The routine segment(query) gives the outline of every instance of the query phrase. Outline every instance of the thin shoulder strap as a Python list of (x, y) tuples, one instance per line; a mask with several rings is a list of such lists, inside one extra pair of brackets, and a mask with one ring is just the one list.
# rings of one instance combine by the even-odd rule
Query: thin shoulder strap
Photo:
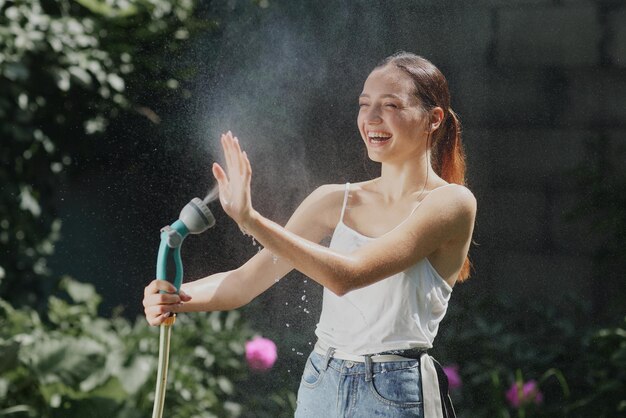
[[(407, 218), (413, 215), (413, 214), (418, 208), (421, 204), (423, 202), (424, 198), (413, 208), (413, 209)], [(432, 193), (435, 190), (446, 187), (447, 186), (453, 185), (456, 183), (448, 183), (448, 184), (441, 186), (438, 187), (432, 190), (428, 193)]]
[(339, 222), (342, 223), (343, 221), (345, 210), (346, 209), (349, 192), (349, 188), (350, 184), (348, 181), (345, 186), (345, 189), (343, 203)]

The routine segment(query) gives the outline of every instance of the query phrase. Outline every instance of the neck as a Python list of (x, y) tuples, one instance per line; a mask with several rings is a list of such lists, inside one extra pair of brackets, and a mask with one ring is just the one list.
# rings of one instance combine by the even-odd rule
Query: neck
[(426, 154), (422, 154), (420, 157), (411, 159), (404, 160), (400, 162), (388, 162), (382, 163), (381, 170), (381, 176), (375, 181), (379, 192), (383, 197), (385, 201), (394, 201), (415, 193), (420, 193), (423, 189), (426, 193), (437, 184), (440, 179), (431, 166), (430, 162), (427, 161)]

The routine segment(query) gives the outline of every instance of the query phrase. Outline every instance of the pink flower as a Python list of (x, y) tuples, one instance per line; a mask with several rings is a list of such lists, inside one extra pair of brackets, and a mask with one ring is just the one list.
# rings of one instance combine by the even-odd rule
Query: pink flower
[(259, 371), (265, 371), (271, 368), (277, 359), (277, 348), (274, 342), (268, 339), (257, 336), (245, 344), (246, 358), (248, 364), (251, 369)]
[(523, 384), (521, 388), (518, 386), (517, 382), (513, 382), (513, 383), (505, 395), (510, 405), (516, 408), (531, 403), (538, 405), (543, 402), (543, 394), (540, 392), (536, 380), (530, 380)]
[(462, 385), (462, 380), (458, 372), (460, 366), (456, 365), (444, 366), (443, 369), (448, 379), (450, 389), (459, 389)]

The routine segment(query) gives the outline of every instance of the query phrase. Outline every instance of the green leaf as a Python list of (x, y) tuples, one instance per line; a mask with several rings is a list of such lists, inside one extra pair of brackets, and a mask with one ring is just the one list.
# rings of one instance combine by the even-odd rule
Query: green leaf
[(84, 337), (75, 338), (66, 336), (47, 336), (43, 341), (39, 341), (26, 349), (26, 346), (20, 353), (20, 359), (26, 364), (38, 375), (41, 382), (45, 384), (59, 382), (69, 386), (77, 387), (83, 381), (96, 372), (104, 365), (106, 353), (103, 346), (95, 341)]
[(29, 70), (25, 65), (20, 62), (9, 62), (3, 65), (3, 73), (5, 77), (12, 81), (23, 81), (27, 80), (30, 74)]
[(76, 66), (73, 66), (68, 68), (69, 73), (84, 85), (88, 87), (92, 85), (92, 77), (87, 71), (80, 67)]
[(17, 405), (1, 410), (0, 411), (0, 416), (6, 416), (13, 415), (19, 413), (24, 412), (29, 414), (29, 416), (34, 416), (36, 413), (35, 409), (27, 405)]
[(110, 6), (107, 2), (96, 0), (74, 0), (94, 13), (98, 14), (103, 15), (110, 18), (119, 18), (128, 17), (134, 15), (138, 12), (138, 9), (130, 2), (127, 3), (127, 7), (121, 8), (114, 8)]
[(156, 361), (154, 356), (149, 356), (141, 355), (134, 358), (130, 366), (121, 370), (117, 375), (122, 383), (124, 390), (131, 395), (135, 395), (146, 383), (154, 381), (156, 370)]
[(90, 284), (86, 283), (82, 283), (65, 276), (61, 283), (61, 288), (67, 291), (67, 292), (74, 302), (79, 303), (92, 303), (96, 301), (100, 302), (101, 298), (97, 293), (94, 286)]
[(4, 374), (5, 372), (14, 368), (18, 365), (18, 356), (20, 345), (17, 341), (9, 340), (7, 341), (0, 341), (0, 375)]
[(112, 74), (107, 75), (107, 80), (110, 86), (115, 90), (119, 92), (123, 92), (125, 88), (125, 84), (123, 79), (119, 76), (116, 74)]

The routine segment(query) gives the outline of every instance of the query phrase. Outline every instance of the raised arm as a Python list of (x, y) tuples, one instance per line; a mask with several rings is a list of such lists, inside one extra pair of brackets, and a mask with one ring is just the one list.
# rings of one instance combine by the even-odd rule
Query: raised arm
[(366, 286), (405, 269), (431, 254), (444, 245), (453, 242), (468, 242), (472, 234), (476, 210), (476, 200), (469, 190), (463, 186), (442, 188), (428, 195), (415, 213), (407, 220), (403, 226), (349, 254), (342, 254), (299, 236), (260, 215), (251, 206), (249, 188), (251, 169), (247, 155), (241, 151), (238, 141), (230, 135), (225, 135), (222, 140), (228, 166), (228, 176), (217, 163), (213, 170), (220, 187), (220, 200), (227, 213), (244, 229), (253, 236), (265, 247), (295, 268), (338, 295), (342, 295), (354, 289)]
[[(288, 259), (280, 256), (274, 257), (272, 252), (265, 248), (238, 269), (225, 273), (217, 273), (222, 277), (213, 279), (212, 276), (183, 285), (183, 290), (192, 296), (192, 301), (183, 305), (181, 310), (196, 311), (207, 311), (232, 309), (247, 304), (295, 268)], [(284, 228), (280, 228), (308, 242), (319, 243), (332, 232), (338, 216), (342, 192), (340, 186), (334, 185), (327, 185), (317, 189), (303, 201), (293, 214)]]
[[(158, 325), (172, 312), (211, 311), (231, 310), (243, 306), (262, 293), (291, 271), (293, 267), (289, 260), (283, 257), (274, 257), (270, 251), (263, 249), (242, 266), (232, 271), (217, 273), (201, 279), (183, 284), (180, 295), (170, 294), (160, 294), (159, 289), (171, 292), (176, 291), (168, 281), (155, 280), (145, 288), (144, 303), (146, 318), (151, 325)], [(290, 218), (284, 229), (310, 242), (318, 243), (331, 233), (338, 219), (343, 189), (338, 185), (327, 185), (317, 189), (303, 201)]]

